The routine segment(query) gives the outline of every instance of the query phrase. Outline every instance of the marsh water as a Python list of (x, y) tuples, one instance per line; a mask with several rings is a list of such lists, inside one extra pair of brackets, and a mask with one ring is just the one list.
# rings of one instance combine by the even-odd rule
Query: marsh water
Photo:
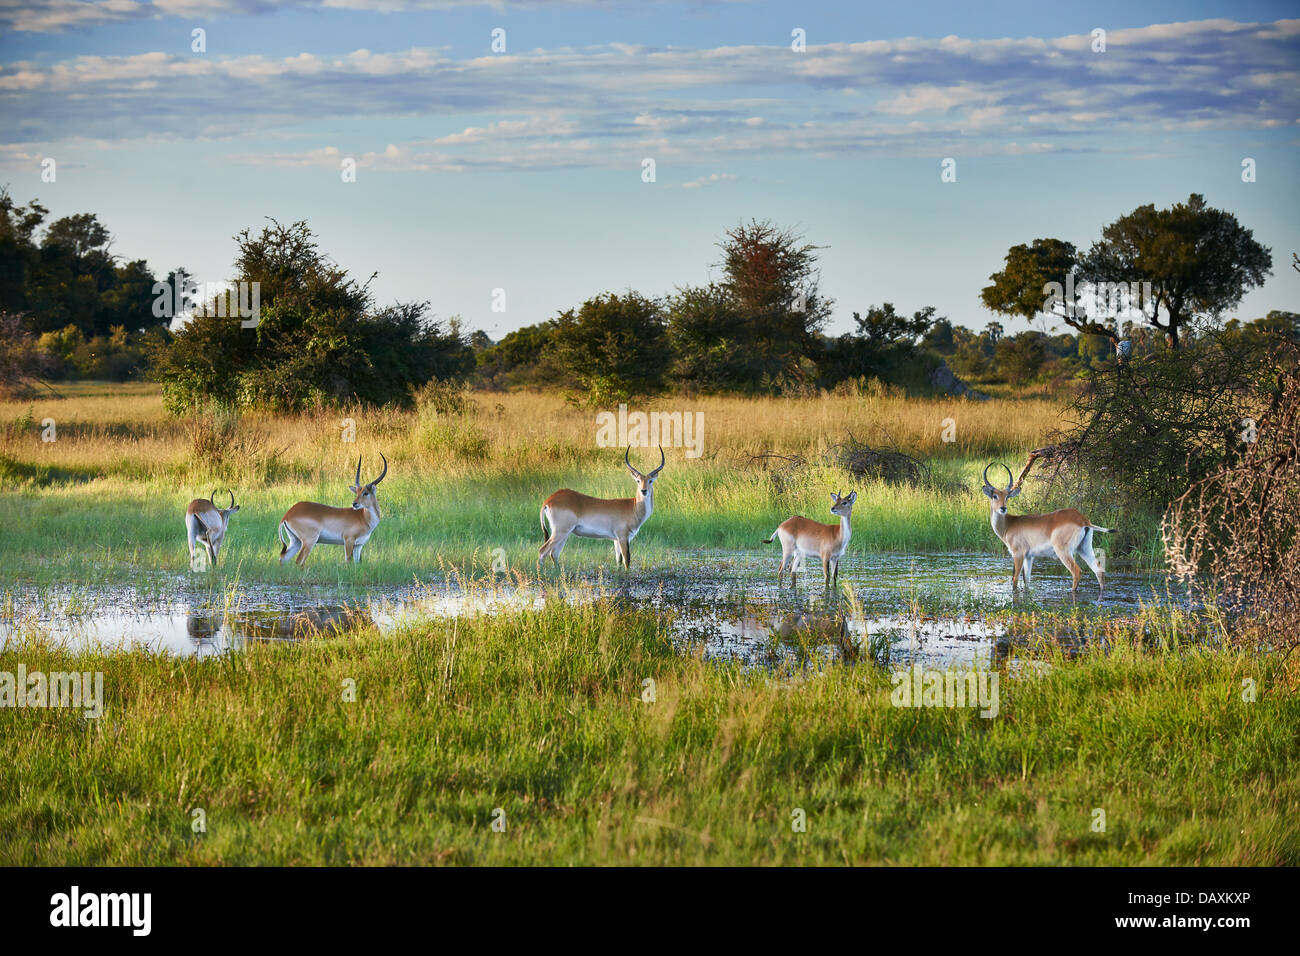
[(232, 593), (215, 594), (202, 573), (171, 576), (141, 586), (90, 590), (9, 587), (0, 621), (0, 646), (23, 635), (76, 649), (139, 649), (182, 656), (230, 653), (257, 641), (293, 642), (369, 624), (384, 632), (422, 617), (448, 617), (520, 606), (539, 607), (547, 600), (585, 601), (604, 595), (662, 612), (685, 652), (765, 666), (799, 655), (809, 658), (865, 653), (877, 659), (940, 666), (981, 666), (1005, 657), (1013, 645), (1004, 626), (988, 618), (1006, 608), (1057, 610), (1080, 607), (1100, 616), (1128, 617), (1147, 605), (1185, 602), (1158, 577), (1113, 571), (1099, 600), (1096, 581), (1087, 575), (1073, 597), (1065, 569), (1039, 562), (1033, 588), (1012, 592), (1007, 558), (975, 553), (869, 554), (841, 567), (840, 584), (850, 584), (852, 596), (824, 588), (819, 569), (778, 590), (772, 555), (696, 551), (677, 554), (668, 566), (638, 568), (630, 574), (595, 572), (567, 576), (564, 587), (505, 575), (465, 583), (453, 575), (401, 586), (345, 590), (323, 586), (242, 585)]

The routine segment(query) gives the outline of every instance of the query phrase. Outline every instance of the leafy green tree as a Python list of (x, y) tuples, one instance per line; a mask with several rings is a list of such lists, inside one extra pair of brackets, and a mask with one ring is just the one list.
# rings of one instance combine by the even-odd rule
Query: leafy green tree
[(535, 325), (522, 327), (507, 334), (500, 341), (480, 351), (476, 357), (478, 382), (488, 388), (504, 388), (520, 385), (561, 384), (564, 380), (563, 370), (556, 370), (547, 360), (548, 347), (553, 339), (556, 324), (553, 319)]
[[(1235, 307), (1250, 288), (1261, 285), (1273, 266), (1270, 250), (1259, 244), (1231, 213), (1208, 206), (1200, 194), (1190, 194), (1188, 201), (1160, 211), (1148, 203), (1105, 227), (1101, 238), (1079, 262), (1080, 275), (1087, 283), (1151, 283), (1153, 302), (1146, 321), (1166, 335), (1171, 346), (1178, 347), (1181, 328), (1197, 317), (1218, 318), (1225, 310)], [(1165, 321), (1159, 319), (1163, 309)]]
[(994, 358), (999, 370), (1013, 382), (1021, 382), (1033, 379), (1040, 373), (1047, 357), (1045, 336), (1040, 332), (1030, 330), (1010, 337), (1000, 338), (995, 344)]
[(1077, 302), (1047, 294), (1049, 285), (1055, 284), (1057, 291), (1096, 289), (1110, 286), (1141, 290), (1149, 282), (1150, 302), (1143, 303), (1145, 322), (1165, 335), (1171, 347), (1177, 348), (1185, 326), (1199, 318), (1217, 319), (1225, 310), (1235, 307), (1248, 290), (1261, 284), (1271, 272), (1272, 256), (1231, 213), (1208, 206), (1201, 195), (1192, 194), (1187, 201), (1158, 211), (1153, 204), (1144, 205), (1103, 228), (1101, 239), (1080, 256), (1072, 244), (1056, 239), (1037, 239), (1029, 246), (1012, 246), (1002, 268), (980, 294), (984, 304), (998, 313), (1032, 318), (1046, 310), (1082, 333), (1106, 336), (1114, 343), (1119, 336), (1114, 322), (1100, 322)]
[(887, 302), (880, 306), (871, 305), (865, 313), (854, 312), (855, 332), (825, 342), (818, 364), (824, 385), (829, 386), (850, 378), (873, 377), (888, 381), (915, 376), (914, 360), (920, 353), (918, 342), (939, 322), (948, 323), (943, 317), (936, 319), (934, 306), (926, 306), (909, 316), (898, 312), (892, 303)]
[(37, 232), (49, 211), (34, 200), (23, 206), (16, 204), (6, 188), (0, 188), (0, 311), (17, 314), (27, 310), (27, 276), (38, 255)]
[(588, 400), (597, 403), (627, 399), (634, 395), (652, 393), (662, 388), (669, 363), (666, 323), (661, 304), (630, 290), (622, 295), (607, 293), (588, 300), (576, 310), (571, 309), (558, 316), (546, 352), (556, 368), (565, 370), (571, 382), (587, 394)]
[(951, 356), (956, 350), (956, 342), (953, 325), (946, 318), (940, 318), (934, 322), (930, 329), (924, 335), (921, 343), (922, 347), (932, 350), (943, 356)]
[(321, 254), (306, 222), (284, 226), (274, 220), (256, 236), (246, 229), (237, 235), (236, 281), (261, 283), (261, 308), (256, 327), (245, 328), (228, 304), (224, 316), (207, 307), (191, 318), (161, 353), (158, 370), (168, 407), (176, 412), (203, 402), (293, 410), (354, 401), (377, 405), (410, 405), (414, 389), (436, 378), (462, 377), (473, 367), (473, 354), (455, 321), (446, 325), (429, 319), (427, 303), (406, 303), (375, 310), (367, 290)]
[(767, 370), (763, 357), (748, 347), (748, 317), (727, 290), (716, 283), (705, 286), (679, 289), (667, 304), (668, 343), (673, 356), (669, 377), (676, 387), (692, 392), (711, 393), (737, 390), (754, 391)]

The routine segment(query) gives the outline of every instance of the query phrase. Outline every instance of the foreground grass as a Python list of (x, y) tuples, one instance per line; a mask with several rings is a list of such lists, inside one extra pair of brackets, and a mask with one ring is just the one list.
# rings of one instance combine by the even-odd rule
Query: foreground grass
[[(595, 411), (573, 408), (553, 395), (477, 395), (463, 414), (377, 410), (302, 416), (246, 416), (217, 451), (195, 454), (206, 433), (199, 423), (167, 417), (156, 388), (79, 385), (62, 397), (0, 405), (0, 524), (6, 530), (0, 582), (113, 584), (150, 571), (183, 572), (188, 566), (182, 519), (188, 499), (230, 486), (241, 503), (223, 552), (224, 574), (246, 581), (401, 583), (449, 564), (486, 568), (499, 547), (511, 567), (535, 567), (540, 502), (563, 486), (610, 498), (631, 494), (619, 449), (596, 447)], [(664, 564), (680, 549), (753, 547), (791, 513), (829, 521), (829, 490), (858, 490), (852, 547), (856, 551), (1003, 551), (988, 525), (988, 503), (978, 491), (980, 470), (993, 458), (1016, 464), (1060, 424), (1061, 403), (1040, 398), (974, 403), (867, 395), (801, 399), (665, 398), (648, 407), (702, 414), (703, 430), (699, 458), (668, 447), (668, 465), (656, 487), (656, 513), (636, 540), (633, 561)], [(384, 518), (360, 568), (344, 568), (340, 549), (320, 549), (305, 574), (276, 566), (278, 520), (291, 503), (305, 499), (346, 505), (357, 455), (365, 455), (367, 478), (376, 475), (381, 450), (393, 464), (379, 495)], [(829, 448), (851, 434), (877, 445), (893, 445), (928, 461), (934, 480), (923, 488), (857, 480), (822, 463)], [(1089, 508), (1092, 521), (1122, 529), (1107, 544), (1112, 562), (1156, 566), (1161, 558), (1154, 524), (1103, 503)], [(609, 545), (574, 541), (563, 557), (574, 568), (613, 563)], [(750, 459), (763, 451), (801, 457), (809, 463), (788, 477)], [(1030, 489), (1016, 501), (1024, 512), (1082, 504)], [(57, 442), (41, 442), (41, 420), (56, 422)], [(344, 416), (356, 423), (356, 442), (341, 441)], [(635, 459), (648, 468), (657, 456), (641, 449)]]
[[(608, 863), (1191, 864), (1268, 865), (1300, 863), (1300, 671), (1294, 661), (1177, 646), (1178, 623), (1140, 622), (1152, 650), (1109, 623), (1111, 650), (1056, 664), (1042, 677), (1002, 678), (999, 716), (985, 720), (971, 710), (894, 708), (888, 673), (870, 665), (832, 665), (818, 671), (766, 672), (717, 665), (674, 650), (663, 618), (603, 601), (580, 606), (553, 600), (543, 610), (422, 623), (384, 637), (370, 632), (200, 661), (135, 654), (75, 657), (31, 645), (0, 651), (0, 671), (103, 670), (108, 710), (98, 721), (67, 711), (0, 709), (0, 864)], [(1244, 678), (1257, 682), (1258, 701), (1242, 701)], [(193, 832), (194, 809), (206, 812), (206, 833)], [(807, 832), (791, 829), (796, 808), (806, 812)], [(1091, 830), (1098, 807), (1106, 812), (1105, 833)], [(641, 700), (645, 680), (655, 681), (655, 702)], [(505, 832), (491, 829), (495, 808), (504, 812)], [(355, 681), (356, 702), (343, 700), (346, 681)]]

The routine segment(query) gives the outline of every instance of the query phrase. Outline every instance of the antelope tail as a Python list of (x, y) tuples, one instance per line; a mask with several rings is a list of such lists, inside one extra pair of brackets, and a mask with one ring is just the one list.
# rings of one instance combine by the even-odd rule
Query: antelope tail
[(776, 539), (779, 529), (775, 530), (769, 538), (762, 541), (763, 544), (770, 544)]
[(1108, 528), (1092, 525), (1088, 525), (1089, 529), (1094, 532), (1111, 533), (1118, 529), (1112, 528)]
[(287, 553), (289, 546), (289, 542), (283, 520), (278, 526), (277, 535), (283, 545), (280, 554), (281, 558)]
[(539, 519), (544, 542), (549, 539), (550, 535), (547, 529), (546, 518), (546, 508), (544, 504), (539, 512)]

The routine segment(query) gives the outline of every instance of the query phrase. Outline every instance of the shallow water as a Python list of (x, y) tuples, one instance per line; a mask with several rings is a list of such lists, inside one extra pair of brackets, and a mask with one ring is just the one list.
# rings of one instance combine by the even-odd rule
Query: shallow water
[[(780, 553), (678, 552), (670, 564), (622, 575), (604, 570), (575, 576), (577, 586), (564, 589), (565, 600), (589, 600), (601, 594), (664, 611), (684, 649), (711, 658), (768, 666), (784, 660), (861, 656), (901, 663), (917, 661), (941, 667), (989, 664), (1006, 656), (1012, 645), (999, 625), (984, 620), (990, 611), (1011, 607), (1060, 609), (1082, 604), (1105, 616), (1127, 616), (1144, 604), (1183, 603), (1182, 596), (1168, 594), (1159, 578), (1123, 572), (1109, 574), (1103, 599), (1092, 576), (1082, 581), (1077, 599), (1070, 594), (1068, 573), (1039, 561), (1033, 588), (1012, 594), (1009, 558), (967, 553), (865, 555), (843, 564), (839, 583), (852, 585), (853, 602), (823, 587), (819, 568), (778, 590), (775, 573)], [(0, 646), (22, 634), (76, 649), (142, 649), (182, 656), (202, 656), (236, 651), (253, 641), (292, 641), (372, 622), (382, 632), (420, 617), (447, 617), (514, 606), (539, 606), (545, 601), (538, 584), (501, 578), (464, 587), (453, 577), (393, 587), (348, 591), (321, 586), (247, 585), (233, 597), (212, 591), (201, 573), (151, 581), (148, 588), (121, 587), (91, 590), (10, 588), (0, 624)]]

